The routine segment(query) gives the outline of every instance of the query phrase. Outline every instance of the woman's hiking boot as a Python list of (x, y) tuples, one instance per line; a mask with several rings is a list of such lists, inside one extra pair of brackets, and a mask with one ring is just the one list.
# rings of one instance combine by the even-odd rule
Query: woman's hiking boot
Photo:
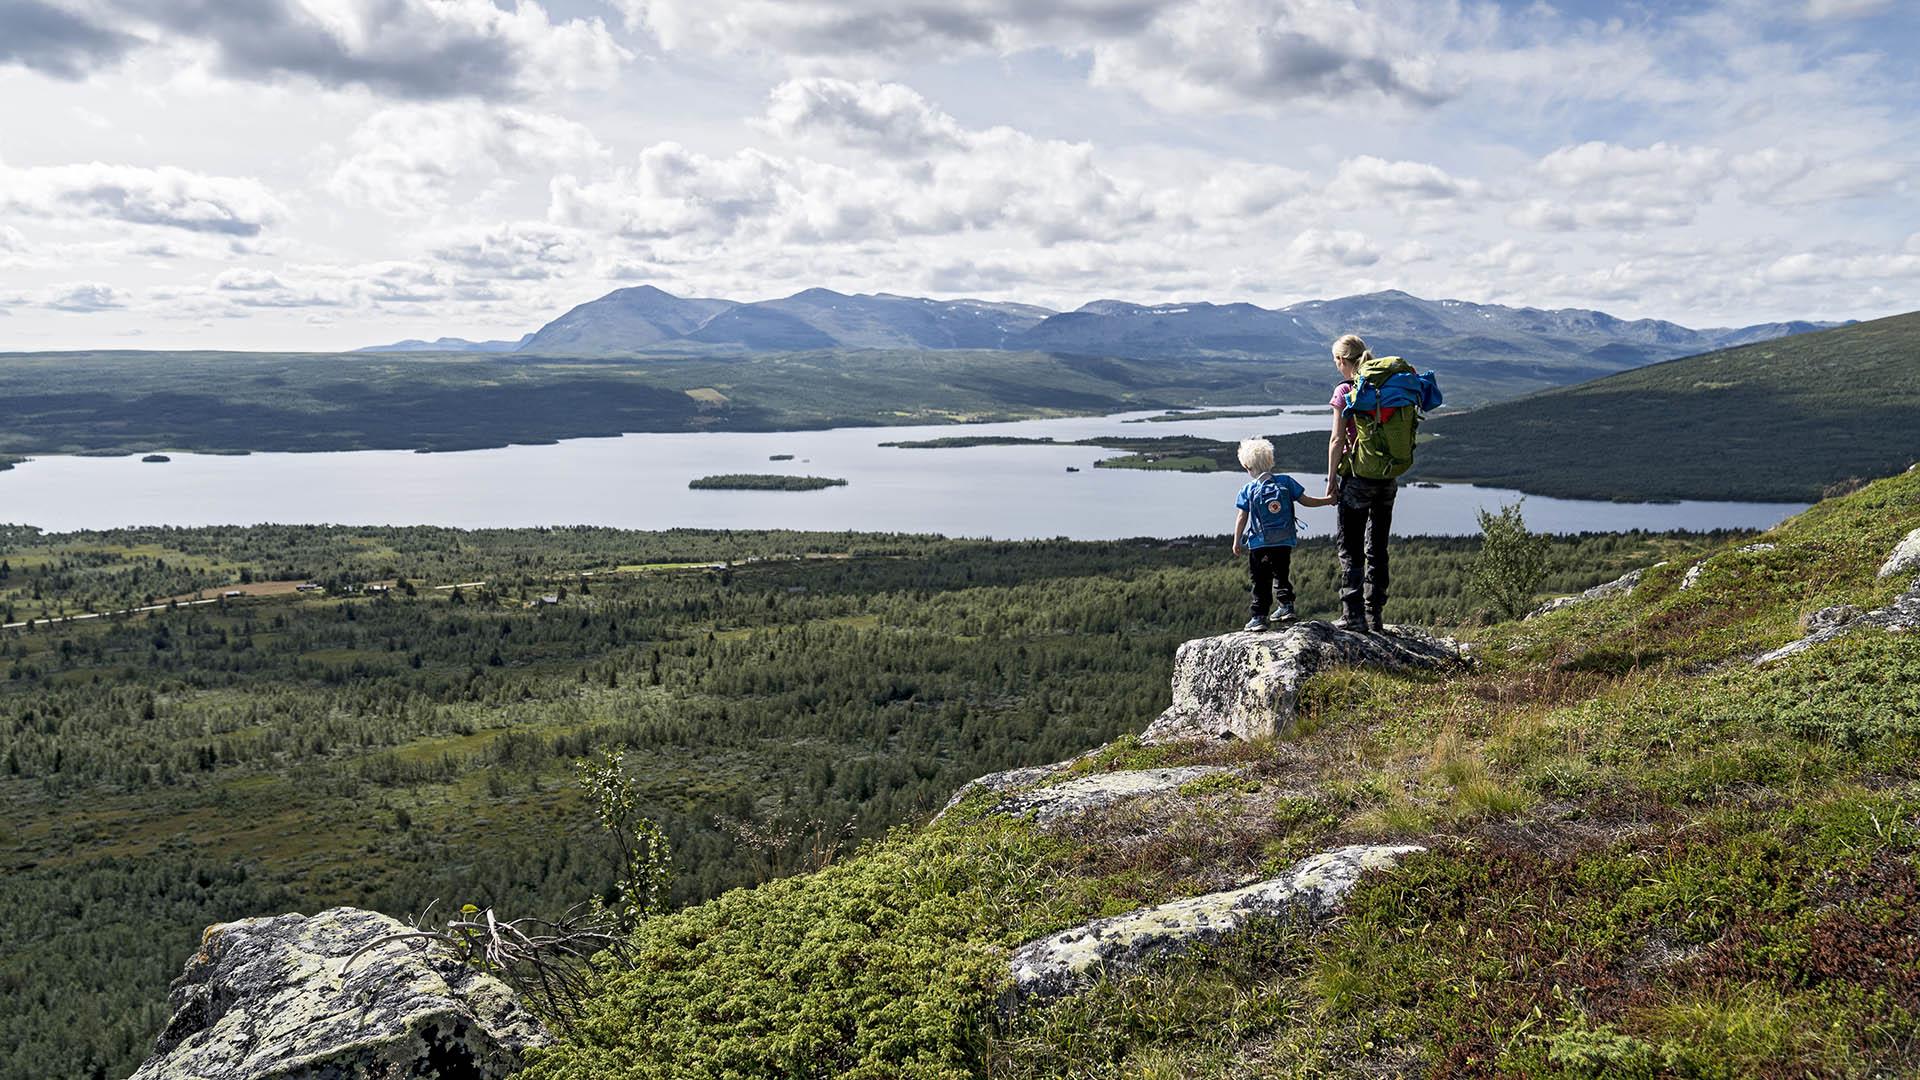
[(1340, 630), (1357, 633), (1368, 633), (1367, 621), (1362, 609), (1356, 606), (1347, 608), (1341, 616), (1333, 622), (1333, 626)]
[(1377, 608), (1372, 608), (1367, 611), (1366, 618), (1366, 627), (1369, 632), (1376, 634), (1385, 634), (1385, 627), (1381, 610)]

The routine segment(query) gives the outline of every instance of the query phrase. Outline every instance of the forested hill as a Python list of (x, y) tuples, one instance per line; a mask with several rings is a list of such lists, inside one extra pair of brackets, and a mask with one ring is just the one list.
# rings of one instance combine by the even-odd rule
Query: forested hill
[(1438, 415), (1424, 431), (1435, 437), (1421, 449), (1419, 466), (1423, 479), (1464, 479), (1550, 496), (1592, 498), (1675, 498), (1812, 501), (1833, 484), (1898, 472), (1920, 457), (1920, 311), (1661, 363), (1455, 415)]

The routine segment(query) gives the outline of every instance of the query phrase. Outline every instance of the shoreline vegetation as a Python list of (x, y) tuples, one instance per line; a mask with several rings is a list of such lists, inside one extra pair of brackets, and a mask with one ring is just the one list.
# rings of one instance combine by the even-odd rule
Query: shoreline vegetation
[(702, 477), (689, 482), (688, 487), (693, 490), (807, 491), (846, 486), (849, 482), (842, 478), (769, 474), (721, 474)]
[[(1238, 470), (1238, 442), (1183, 435), (1151, 437), (1104, 436), (1063, 442), (1043, 437), (989, 436), (954, 436), (880, 443), (882, 447), (909, 449), (952, 449), (988, 446), (1082, 446), (1121, 451), (1121, 456), (1094, 461), (1096, 468), (1207, 473)], [(1317, 471), (1325, 468), (1328, 435), (1316, 430), (1265, 436), (1275, 447), (1276, 468), (1286, 471)]]
[(1122, 421), (1127, 424), (1181, 422), (1226, 419), (1271, 417), (1286, 414), (1291, 410), (1276, 407), (1267, 409), (1249, 410), (1216, 409), (1212, 410), (1170, 410), (1158, 416), (1145, 417)]

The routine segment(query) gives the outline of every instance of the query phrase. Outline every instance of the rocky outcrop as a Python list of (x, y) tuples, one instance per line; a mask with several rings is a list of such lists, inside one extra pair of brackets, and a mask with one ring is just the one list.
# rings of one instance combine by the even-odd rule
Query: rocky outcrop
[(1533, 619), (1561, 609), (1612, 596), (1632, 592), (1644, 575), (1646, 569), (1636, 569), (1616, 579), (1590, 588), (1576, 595), (1557, 597), (1546, 602), (1527, 615), (1524, 619)]
[(1916, 528), (1905, 536), (1895, 547), (1877, 573), (1877, 577), (1883, 579), (1902, 574), (1920, 572), (1920, 528)]
[(996, 806), (994, 812), (1015, 816), (1033, 813), (1036, 823), (1044, 827), (1069, 817), (1124, 801), (1173, 791), (1188, 783), (1205, 777), (1231, 771), (1217, 766), (1187, 766), (1183, 767), (1115, 771), (1079, 777), (1057, 784), (1035, 788), (1011, 795)]
[(1278, 877), (1236, 889), (1186, 899), (1102, 919), (1030, 942), (1016, 950), (1011, 961), (1013, 984), (1009, 1007), (1032, 999), (1052, 997), (1079, 989), (1097, 976), (1128, 972), (1198, 944), (1218, 941), (1240, 931), (1254, 921), (1289, 916), (1318, 920), (1337, 910), (1362, 873), (1390, 868), (1399, 857), (1425, 849), (1412, 845), (1380, 846), (1354, 845), (1308, 858)]
[(1920, 579), (1916, 579), (1907, 590), (1885, 607), (1861, 613), (1849, 606), (1824, 609), (1808, 617), (1807, 626), (1810, 632), (1807, 636), (1764, 654), (1754, 660), (1755, 665), (1771, 663), (1792, 656), (1830, 641), (1875, 627), (1892, 633), (1920, 630)]
[(168, 994), (172, 1017), (156, 1041), (155, 1052), (131, 1080), (369, 1080), (404, 1077), (449, 1080), (492, 1080), (518, 1070), (523, 1050), (547, 1041), (542, 1027), (499, 980), (464, 967), (419, 941), (390, 941), (368, 949), (347, 968), (356, 951), (411, 928), (378, 913), (341, 906), (309, 917), (295, 913), (213, 925)]
[(1314, 672), (1337, 666), (1369, 666), (1391, 671), (1442, 670), (1463, 665), (1466, 651), (1458, 642), (1399, 625), (1379, 635), (1342, 631), (1323, 621), (1295, 623), (1276, 632), (1240, 632), (1185, 642), (1176, 653), (1172, 703), (1141, 737), (1147, 743), (1233, 738), (1250, 739), (1283, 734), (1293, 723), (1298, 689)]

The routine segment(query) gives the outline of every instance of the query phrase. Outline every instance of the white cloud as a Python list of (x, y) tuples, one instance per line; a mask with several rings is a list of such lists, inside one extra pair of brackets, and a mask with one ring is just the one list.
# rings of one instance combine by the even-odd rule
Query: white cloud
[(1092, 56), (1091, 81), (1131, 91), (1166, 108), (1181, 110), (1280, 106), (1295, 102), (1392, 101), (1428, 105), (1442, 98), (1420, 34), (1378, 16), (1351, 0), (839, 0), (619, 0), (632, 26), (646, 28), (666, 49), (768, 56), (799, 67), (890, 64), (977, 52), (1007, 54), (1042, 47)]
[(575, 232), (541, 223), (510, 222), (490, 227), (468, 227), (449, 231), (433, 252), (434, 257), (473, 273), (496, 279), (539, 280), (565, 272), (567, 268), (590, 258), (591, 252), (585, 238)]
[(1536, 169), (1547, 181), (1559, 187), (1579, 191), (1631, 191), (1637, 193), (1677, 189), (1689, 195), (1704, 184), (1719, 179), (1725, 172), (1725, 156), (1717, 149), (1706, 147), (1686, 147), (1660, 142), (1638, 149), (1602, 141), (1593, 141), (1558, 149), (1541, 159)]
[[(776, 93), (764, 127), (797, 134), (823, 128), (795, 117), (821, 115), (810, 108), (790, 108), (796, 97), (838, 102), (824, 131), (839, 150), (853, 151), (859, 159), (851, 165), (744, 149), (721, 158), (669, 141), (642, 150), (636, 165), (619, 169), (611, 178), (584, 181), (568, 173), (551, 182), (550, 221), (647, 240), (718, 243), (751, 225), (756, 236), (792, 243), (827, 243), (1010, 229), (1044, 245), (1120, 234), (1156, 216), (1145, 186), (1110, 173), (1097, 162), (1090, 144), (1036, 138), (1007, 126), (969, 131), (904, 86), (810, 81), (798, 93)], [(904, 154), (907, 145), (920, 146), (920, 154)]]
[(472, 103), (395, 106), (375, 112), (352, 135), (353, 154), (334, 169), (328, 187), (343, 200), (405, 216), (440, 210), (463, 182), (489, 182), (514, 172), (595, 161), (607, 154), (586, 126), (552, 114)]
[(93, 313), (126, 307), (131, 299), (128, 293), (109, 284), (98, 282), (86, 282), (58, 286), (43, 294), (43, 306), (56, 310), (75, 313)]
[(1403, 213), (1417, 206), (1428, 208), (1436, 204), (1477, 197), (1483, 189), (1479, 182), (1455, 177), (1435, 165), (1411, 161), (1389, 161), (1370, 155), (1362, 155), (1345, 160), (1335, 169), (1325, 188), (1325, 195), (1331, 205), (1349, 209), (1382, 205)]
[(1362, 267), (1372, 265), (1380, 260), (1380, 252), (1363, 233), (1352, 230), (1331, 230), (1312, 228), (1300, 232), (1289, 244), (1286, 250), (1289, 259), (1310, 264), (1334, 264), (1345, 267)]
[(1877, 14), (1893, 7), (1893, 0), (1806, 0), (1805, 10), (1808, 18), (1816, 20), (1857, 18)]
[(331, 87), (363, 87), (379, 95), (410, 99), (517, 96), (551, 89), (607, 85), (627, 55), (598, 17), (554, 22), (539, 2), (520, 0), (505, 8), (487, 0), (255, 0), (226, 4), (195, 0), (13, 0), (0, 14), (0, 63), (12, 60), (60, 77), (77, 78), (118, 63), (128, 54), (153, 42), (204, 57), (215, 71), (232, 78), (265, 81), (300, 79)]
[(232, 269), (221, 273), (214, 279), (213, 286), (216, 290), (239, 292), (256, 292), (286, 288), (277, 276), (268, 271), (253, 269)]
[(1281, 107), (1299, 102), (1434, 105), (1448, 96), (1438, 81), (1432, 60), (1421, 37), (1354, 4), (1333, 0), (1195, 0), (1165, 6), (1142, 31), (1094, 44), (1091, 79), (1095, 84), (1126, 89), (1161, 107), (1181, 111)]
[(562, 175), (552, 181), (550, 218), (557, 222), (591, 228), (609, 228), (625, 236), (658, 238), (691, 232), (714, 238), (729, 236), (743, 221), (769, 215), (781, 202), (792, 164), (757, 151), (743, 150), (724, 158), (709, 157), (668, 141), (643, 150), (635, 167), (623, 168), (608, 180), (583, 183), (571, 175)]
[(850, 147), (872, 150), (890, 156), (903, 156), (958, 149), (963, 143), (959, 125), (908, 87), (894, 83), (856, 82), (826, 77), (788, 79), (772, 91), (764, 124), (772, 132), (786, 138), (820, 137)]
[(275, 195), (257, 180), (205, 175), (170, 166), (151, 168), (95, 162), (87, 164), (15, 168), (0, 164), (0, 209), (60, 221), (110, 220), (136, 225), (161, 227), (238, 237), (252, 237), (287, 217), (286, 209)]

